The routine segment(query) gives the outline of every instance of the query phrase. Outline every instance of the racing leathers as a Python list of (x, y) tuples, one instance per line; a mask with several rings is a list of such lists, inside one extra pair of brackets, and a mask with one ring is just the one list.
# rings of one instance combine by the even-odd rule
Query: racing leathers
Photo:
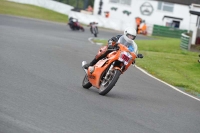
[(101, 47), (94, 59), (88, 64), (85, 64), (84, 67), (86, 69), (88, 69), (89, 66), (93, 66), (94, 65), (101, 59), (105, 58), (107, 55), (108, 54), (111, 52), (107, 50), (110, 49), (114, 47), (115, 47), (116, 42), (117, 43), (120, 43), (126, 46), (130, 51), (135, 53), (137, 56), (138, 50), (137, 44), (136, 44), (133, 39), (131, 42), (127, 42), (124, 38), (125, 35), (118, 35), (114, 37), (112, 37), (112, 38), (108, 40), (108, 45)]

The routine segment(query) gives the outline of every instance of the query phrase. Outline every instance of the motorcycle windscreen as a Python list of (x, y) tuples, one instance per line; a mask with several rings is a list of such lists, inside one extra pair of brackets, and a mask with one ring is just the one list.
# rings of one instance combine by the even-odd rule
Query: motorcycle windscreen
[(134, 44), (127, 42), (124, 38), (124, 36), (121, 36), (118, 41), (118, 43), (120, 43), (127, 47), (129, 47), (129, 46)]

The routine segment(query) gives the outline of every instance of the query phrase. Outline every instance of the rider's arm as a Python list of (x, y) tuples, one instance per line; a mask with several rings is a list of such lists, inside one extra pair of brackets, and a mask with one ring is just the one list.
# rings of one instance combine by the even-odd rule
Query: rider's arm
[(116, 37), (112, 37), (112, 38), (108, 40), (108, 48), (113, 48), (118, 40), (118, 38)]
[(116, 43), (122, 35), (118, 35), (114, 37), (112, 37), (112, 38), (108, 40), (108, 48), (113, 48), (114, 47)]
[(133, 51), (137, 56), (138, 52), (138, 47), (136, 43), (135, 42), (134, 40), (133, 43), (132, 47), (135, 49)]
[(143, 58), (143, 54), (139, 53), (138, 52), (138, 48), (136, 43), (134, 42), (135, 47), (134, 52), (137, 56), (137, 58)]

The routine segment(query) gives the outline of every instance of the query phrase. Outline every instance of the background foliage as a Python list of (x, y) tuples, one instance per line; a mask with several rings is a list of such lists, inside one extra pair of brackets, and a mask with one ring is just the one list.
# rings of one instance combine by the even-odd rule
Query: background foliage
[(56, 1), (70, 5), (76, 8), (83, 9), (85, 9), (89, 6), (87, 5), (91, 5), (93, 8), (94, 2), (94, 0), (54, 0)]

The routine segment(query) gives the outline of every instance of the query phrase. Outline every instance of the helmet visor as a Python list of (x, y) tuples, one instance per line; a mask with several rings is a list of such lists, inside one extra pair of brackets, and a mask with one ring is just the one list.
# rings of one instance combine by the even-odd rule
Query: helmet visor
[(133, 40), (137, 37), (135, 36), (130, 34), (126, 34), (126, 35), (129, 39)]

